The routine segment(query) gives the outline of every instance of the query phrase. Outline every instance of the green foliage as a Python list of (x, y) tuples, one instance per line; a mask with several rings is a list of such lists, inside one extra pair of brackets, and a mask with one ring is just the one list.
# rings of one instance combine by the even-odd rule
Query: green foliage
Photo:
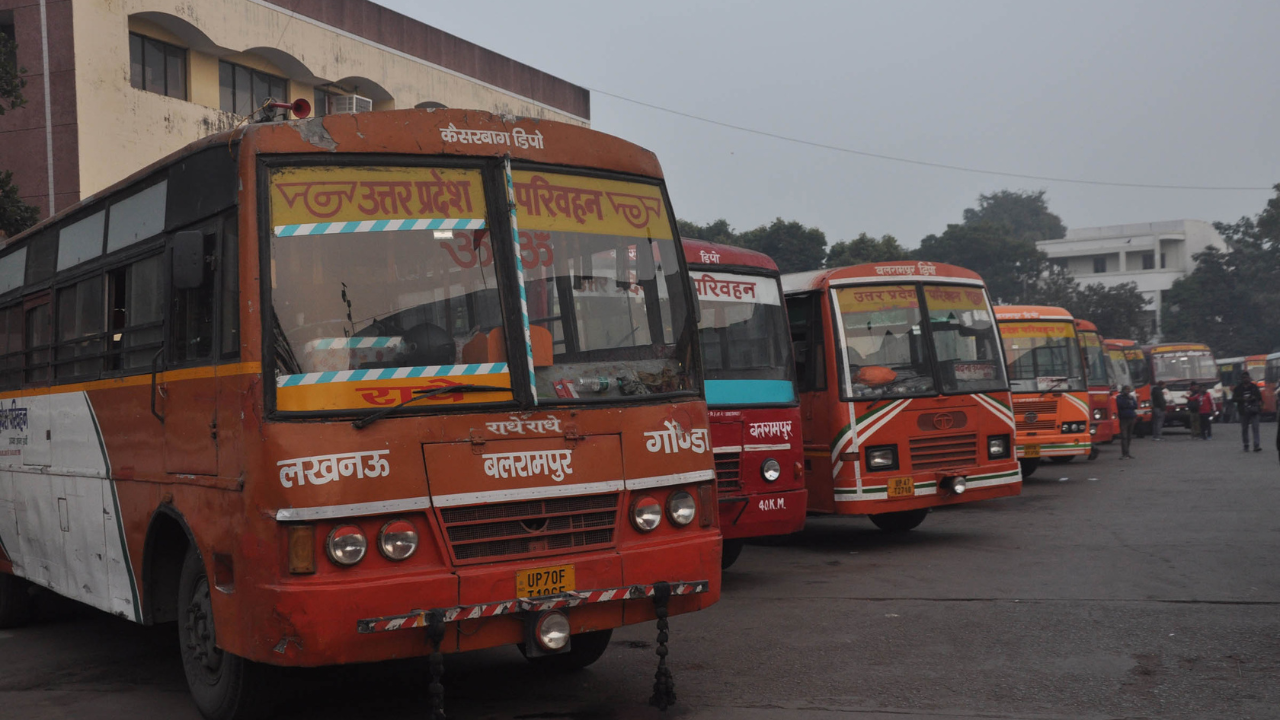
[(1280, 350), (1280, 280), (1280, 187), (1278, 183), (1275, 195), (1256, 218), (1244, 217), (1234, 223), (1215, 223), (1215, 228), (1223, 235), (1228, 252), (1213, 246), (1194, 256), (1197, 266), (1191, 274), (1176, 281), (1164, 295), (1164, 329), (1167, 337), (1205, 342), (1220, 356), (1259, 354)]
[(1100, 334), (1105, 338), (1131, 339), (1141, 343), (1150, 340), (1152, 329), (1146, 315), (1148, 302), (1133, 281), (1109, 287), (1099, 283), (1088, 285), (1082, 288), (1076, 285), (1073, 292), (1064, 302), (1046, 303), (1065, 307), (1076, 317), (1089, 320), (1097, 326)]
[(22, 91), (26, 84), (26, 80), (20, 76), (25, 73), (25, 69), (18, 66), (16, 60), (16, 44), (4, 33), (0, 33), (0, 116), (4, 115), (7, 110), (15, 109), (24, 106), (25, 100)]
[(681, 236), (728, 245), (740, 245), (736, 234), (725, 219), (722, 218), (703, 226), (681, 219), (677, 219), (678, 228)]
[(777, 218), (773, 223), (740, 233), (735, 233), (726, 220), (721, 219), (704, 226), (678, 219), (677, 224), (682, 236), (745, 248), (765, 253), (771, 257), (783, 273), (817, 269), (821, 267), (826, 255), (826, 241), (824, 233), (820, 229), (807, 227), (796, 221), (787, 221)]
[(980, 194), (978, 200), (978, 208), (968, 208), (964, 210), (963, 221), (965, 225), (990, 225), (1000, 229), (1011, 239), (1032, 242), (1061, 238), (1065, 236), (1066, 228), (1060, 217), (1049, 211), (1045, 197), (1047, 190), (1035, 192), (1002, 190), (989, 194)]
[(824, 267), (835, 268), (867, 263), (906, 260), (910, 258), (910, 253), (900, 245), (895, 237), (887, 234), (878, 239), (872, 237), (863, 232), (853, 240), (836, 242), (828, 249)]
[(20, 200), (17, 187), (12, 183), (12, 171), (0, 171), (0, 235), (14, 236), (35, 224), (39, 219), (39, 209)]
[(983, 278), (993, 299), (1000, 304), (1019, 304), (1029, 302), (1034, 298), (1041, 275), (1050, 269), (1049, 257), (1035, 247), (1034, 241), (1012, 237), (1006, 228), (992, 224), (979, 223), (962, 225), (950, 224), (942, 235), (931, 235), (923, 239), (920, 248), (914, 253), (915, 259), (953, 264), (978, 272)]

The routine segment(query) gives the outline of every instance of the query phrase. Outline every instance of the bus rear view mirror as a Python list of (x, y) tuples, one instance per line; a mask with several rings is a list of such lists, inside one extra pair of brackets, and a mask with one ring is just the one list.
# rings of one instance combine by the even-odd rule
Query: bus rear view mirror
[(203, 284), (204, 242), (203, 232), (195, 231), (183, 231), (175, 234), (172, 242), (171, 271), (173, 287), (177, 290), (186, 290), (197, 289)]

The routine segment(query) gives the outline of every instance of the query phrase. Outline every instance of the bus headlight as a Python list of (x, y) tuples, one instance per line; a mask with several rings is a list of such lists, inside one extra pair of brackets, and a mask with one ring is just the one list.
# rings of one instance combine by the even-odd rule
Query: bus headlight
[(418, 547), (419, 541), (418, 533), (412, 523), (403, 519), (396, 519), (385, 524), (379, 534), (379, 549), (383, 556), (390, 560), (397, 561), (404, 560), (412, 556)]
[(696, 502), (692, 495), (685, 491), (678, 491), (671, 494), (667, 502), (667, 516), (673, 525), (680, 527), (687, 526), (696, 518), (697, 512)]
[(1143, 400), (1139, 404), (1139, 408), (1146, 409), (1151, 407), (1151, 402)]
[(1011, 448), (1011, 436), (1006, 434), (1006, 435), (989, 436), (988, 441), (988, 455), (989, 459), (1000, 459), (1009, 457)]
[(898, 465), (897, 449), (895, 444), (868, 448), (866, 455), (866, 459), (867, 467), (872, 470), (892, 470), (897, 469)]
[(781, 476), (781, 468), (779, 462), (772, 458), (767, 458), (761, 465), (761, 475), (766, 482), (774, 482)]
[(633, 526), (641, 532), (650, 532), (659, 526), (663, 512), (662, 507), (657, 500), (649, 496), (641, 496), (633, 502), (631, 510), (631, 518)]
[(331, 561), (342, 566), (351, 566), (361, 561), (367, 552), (367, 539), (359, 527), (352, 525), (341, 525), (333, 529), (328, 536), (326, 543), (326, 551)]
[(1100, 408), (1095, 408), (1093, 411), (1092, 416), (1094, 420), (1102, 420), (1105, 416), (1105, 412)]

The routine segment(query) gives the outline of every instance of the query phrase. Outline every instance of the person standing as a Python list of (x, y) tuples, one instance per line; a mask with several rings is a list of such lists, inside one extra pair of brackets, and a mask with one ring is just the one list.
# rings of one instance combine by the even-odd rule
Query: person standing
[(1212, 434), (1213, 416), (1217, 409), (1215, 400), (1211, 392), (1208, 388), (1201, 388), (1199, 408), (1199, 423), (1201, 430), (1203, 439), (1208, 440), (1212, 440)]
[(1166, 383), (1162, 380), (1156, 383), (1152, 388), (1151, 393), (1152, 415), (1152, 437), (1153, 441), (1164, 441), (1162, 434), (1166, 412), (1166, 401), (1164, 389)]
[(1244, 451), (1249, 451), (1249, 428), (1252, 427), (1253, 441), (1253, 449), (1256, 453), (1261, 451), (1260, 442), (1260, 419), (1262, 404), (1261, 394), (1247, 371), (1242, 374), (1240, 383), (1233, 390), (1232, 396), (1236, 403), (1241, 424), (1242, 442)]
[(1200, 418), (1199, 409), (1201, 401), (1201, 392), (1198, 383), (1191, 383), (1186, 400), (1186, 405), (1191, 433), (1192, 439), (1197, 439), (1202, 438), (1202, 431), (1200, 425)]
[(1130, 446), (1134, 427), (1137, 417), (1137, 401), (1133, 396), (1131, 387), (1125, 384), (1116, 399), (1121, 431), (1121, 446), (1122, 452), (1121, 459), (1135, 459), (1130, 453)]

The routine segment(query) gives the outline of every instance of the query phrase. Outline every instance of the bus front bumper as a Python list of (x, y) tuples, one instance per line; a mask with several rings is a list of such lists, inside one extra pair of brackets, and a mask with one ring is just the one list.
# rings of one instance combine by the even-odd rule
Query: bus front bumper
[(791, 534), (803, 529), (807, 514), (808, 490), (801, 488), (787, 491), (721, 497), (719, 501), (720, 527), (724, 539), (733, 539)]

